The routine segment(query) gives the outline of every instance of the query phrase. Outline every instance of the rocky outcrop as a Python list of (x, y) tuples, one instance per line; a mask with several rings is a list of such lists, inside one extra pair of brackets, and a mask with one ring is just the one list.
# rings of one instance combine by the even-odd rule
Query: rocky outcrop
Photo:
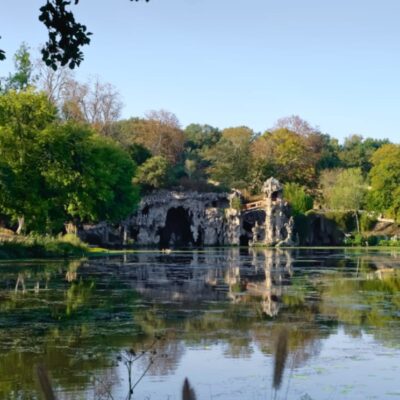
[[(289, 247), (298, 244), (294, 237), (294, 221), (291, 215), (290, 206), (283, 198), (283, 187), (277, 179), (270, 177), (264, 184), (262, 190), (264, 196), (264, 200), (256, 203), (258, 209), (263, 211), (263, 220), (257, 220), (252, 228), (252, 237), (249, 243), (252, 246), (262, 245), (267, 246)], [(251, 213), (258, 212), (253, 208), (247, 211)]]
[(329, 246), (342, 245), (345, 237), (344, 232), (339, 228), (337, 223), (322, 213), (312, 212), (300, 220), (298, 218), (296, 229), (300, 234), (300, 244), (307, 246)]
[(82, 239), (93, 244), (109, 246), (133, 243), (140, 246), (147, 246), (164, 248), (177, 247), (190, 247), (236, 245), (245, 245), (290, 246), (294, 244), (293, 235), (293, 221), (290, 217), (290, 209), (288, 203), (282, 199), (282, 185), (275, 178), (271, 178), (265, 182), (263, 190), (265, 196), (264, 200), (255, 203), (247, 207), (242, 205), (243, 201), (240, 191), (234, 190), (230, 193), (209, 193), (166, 191), (158, 191), (146, 196), (142, 199), (136, 212), (116, 227), (112, 227), (104, 223), (83, 227), (79, 233)]
[(283, 198), (283, 187), (277, 179), (269, 178), (263, 186), (264, 199), (243, 205), (242, 193), (234, 189), (231, 193), (209, 193), (166, 191), (158, 191), (146, 196), (142, 199), (136, 212), (116, 227), (103, 223), (92, 225), (85, 225), (79, 232), (80, 237), (88, 243), (106, 246), (117, 246), (133, 244), (140, 246), (158, 247), (162, 248), (179, 247), (184, 248), (208, 246), (241, 245), (279, 247), (289, 247), (299, 245), (337, 245), (342, 243), (344, 236), (335, 222), (318, 213), (314, 213), (293, 219), (289, 204)]
[(218, 245), (232, 245), (239, 244), (240, 230), (240, 209), (231, 208), (238, 194), (186, 192), (160, 191), (143, 198), (136, 213), (123, 223), (127, 226), (128, 234), (136, 244), (143, 246), (158, 246), (162, 248), (175, 247), (184, 247)]

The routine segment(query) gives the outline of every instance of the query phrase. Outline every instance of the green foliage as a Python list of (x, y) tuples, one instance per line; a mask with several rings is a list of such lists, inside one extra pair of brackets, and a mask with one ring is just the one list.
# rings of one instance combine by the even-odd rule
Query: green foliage
[[(46, 64), (56, 70), (59, 65), (63, 66), (67, 65), (72, 69), (79, 65), (83, 59), (83, 54), (80, 48), (90, 43), (90, 36), (93, 33), (87, 32), (86, 26), (75, 21), (74, 14), (68, 8), (71, 2), (62, 0), (48, 0), (45, 5), (40, 8), (39, 20), (46, 26), (49, 32), (49, 39), (42, 51), (43, 60)], [(75, 0), (75, 5), (79, 1)]]
[(343, 168), (360, 168), (363, 173), (364, 174), (368, 173), (372, 166), (371, 162), (372, 157), (376, 150), (390, 142), (386, 139), (380, 140), (368, 138), (366, 139), (359, 135), (353, 135), (346, 138), (344, 143), (339, 152), (339, 157)]
[(35, 79), (32, 74), (33, 74), (33, 67), (32, 63), (30, 59), (29, 47), (23, 42), (22, 44), (15, 54), (14, 57), (14, 61), (15, 73), (10, 75), (6, 78), (0, 79), (0, 92), (6, 92), (10, 90), (21, 91), (26, 90), (30, 86), (34, 84)]
[(37, 138), (40, 131), (56, 119), (56, 111), (43, 94), (37, 94), (30, 90), (23, 92), (16, 92), (12, 90), (0, 96), (0, 156), (1, 160), (0, 175), (1, 180), (0, 185), (3, 189), (0, 194), (0, 211), (7, 215), (14, 221), (23, 216), (31, 223), (31, 227), (36, 228), (41, 225), (45, 225), (46, 216), (47, 200), (43, 198), (43, 177), (38, 172), (42, 156), (39, 150)]
[(161, 156), (154, 156), (149, 159), (141, 165), (138, 169), (137, 174), (134, 180), (137, 183), (143, 186), (145, 190), (152, 189), (157, 189), (162, 188), (167, 186), (170, 180), (171, 176), (171, 166), (165, 158)]
[(250, 150), (254, 134), (252, 130), (246, 127), (229, 128), (224, 130), (221, 138), (216, 145), (208, 149), (204, 153), (204, 158), (211, 163), (207, 170), (212, 180), (217, 182), (229, 188), (235, 187), (240, 189), (246, 187), (247, 183), (247, 179), (251, 161), (251, 155)]
[(398, 239), (381, 239), (383, 240), (379, 240), (378, 245), (384, 247), (400, 247), (400, 240)]
[(24, 237), (18, 237), (18, 240), (11, 240), (3, 242), (0, 242), (0, 259), (32, 258), (51, 257), (56, 258), (77, 257), (81, 257), (87, 254), (88, 248), (76, 235), (68, 235), (56, 237), (46, 236), (31, 235)]
[(12, 90), (0, 96), (0, 128), (4, 129), (6, 128), (10, 130), (21, 139), (25, 138), (39, 130), (44, 129), (47, 125), (55, 120), (57, 115), (57, 111), (53, 105), (49, 102), (46, 95), (41, 93), (36, 93), (31, 89), (25, 91), (19, 92)]
[(138, 201), (138, 187), (131, 185), (136, 167), (127, 153), (114, 142), (98, 136), (88, 127), (71, 123), (60, 123), (56, 121), (56, 111), (44, 95), (29, 90), (24, 92), (10, 91), (0, 97), (0, 188), (0, 211), (10, 217), (12, 221), (25, 222), (28, 229), (40, 232), (59, 232), (68, 220), (92, 222), (103, 220), (114, 222), (119, 221), (133, 210)]
[(319, 159), (322, 146), (322, 136), (318, 134), (314, 134), (311, 136), (305, 136), (285, 128), (280, 128), (271, 132), (266, 132), (261, 136), (256, 139), (252, 147), (252, 159), (253, 163), (251, 175), (256, 187), (260, 188), (265, 180), (272, 175), (283, 183), (292, 182), (309, 187), (314, 187), (316, 179), (316, 170)]
[(345, 244), (349, 246), (369, 246), (392, 247), (400, 247), (400, 240), (396, 239), (397, 238), (388, 239), (381, 237), (373, 235), (366, 236), (361, 234), (357, 234), (353, 237), (350, 237), (345, 239)]
[(284, 186), (283, 197), (291, 204), (292, 214), (295, 216), (305, 213), (313, 208), (313, 200), (311, 196), (306, 193), (305, 188), (298, 184), (294, 183), (288, 183)]
[[(205, 157), (211, 147), (212, 149), (221, 138), (221, 134), (220, 130), (209, 125), (191, 124), (185, 128), (184, 133), (185, 140), (184, 147), (184, 152), (183, 156), (184, 160), (184, 167), (186, 175), (188, 179), (184, 179), (184, 183), (187, 184), (192, 185), (201, 181), (200, 185), (206, 185), (206, 181), (208, 177), (207, 168), (210, 167), (210, 162)], [(191, 183), (188, 181), (194, 181)]]
[(362, 213), (360, 219), (360, 227), (362, 232), (371, 231), (375, 226), (377, 222), (377, 218), (374, 216), (367, 213)]
[(42, 173), (48, 188), (47, 198), (52, 199), (51, 203), (56, 205), (56, 210), (63, 209), (65, 213), (64, 218), (90, 222), (102, 220), (116, 222), (127, 216), (134, 208), (138, 201), (138, 188), (132, 185), (132, 180), (136, 167), (127, 153), (112, 141), (95, 135), (93, 131), (80, 125), (69, 123), (54, 125), (43, 131), (39, 137), (42, 155), (44, 155)]
[(192, 153), (197, 150), (203, 150), (207, 148), (213, 147), (221, 138), (221, 133), (219, 129), (209, 125), (191, 124), (186, 127), (184, 131), (185, 139), (185, 148), (188, 152)]
[(400, 220), (400, 145), (386, 144), (376, 151), (372, 157), (373, 166), (370, 172), (369, 177), (371, 185), (371, 189), (368, 195), (367, 205), (370, 210), (375, 210), (384, 213), (388, 216)]
[(317, 164), (317, 170), (320, 171), (326, 169), (332, 169), (340, 167), (341, 163), (339, 156), (340, 148), (339, 143), (337, 139), (333, 138), (326, 134), (321, 134), (320, 137), (322, 144), (320, 158)]
[(366, 239), (368, 246), (375, 246), (379, 244), (379, 237), (371, 235), (370, 237), (369, 235)]
[(365, 242), (363, 235), (359, 233), (358, 233), (354, 236), (353, 243), (351, 243), (355, 246), (362, 246)]
[(239, 211), (241, 209), (242, 205), (242, 203), (240, 197), (235, 196), (231, 201), (230, 207), (234, 209)]
[(151, 158), (151, 152), (145, 147), (144, 146), (137, 143), (133, 143), (128, 146), (127, 150), (131, 158), (136, 164), (138, 166), (142, 165), (142, 164), (150, 158)]
[(327, 170), (322, 172), (321, 179), (321, 184), (325, 205), (329, 208), (335, 210), (351, 210), (356, 211), (360, 209), (364, 201), (367, 189), (365, 182), (360, 169), (358, 167), (345, 170), (340, 169), (334, 170)]

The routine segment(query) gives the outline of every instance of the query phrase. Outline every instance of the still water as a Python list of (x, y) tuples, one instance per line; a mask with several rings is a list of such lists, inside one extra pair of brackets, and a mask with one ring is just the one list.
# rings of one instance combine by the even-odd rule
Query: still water
[(150, 252), (85, 261), (20, 262), (0, 263), (0, 399), (39, 399), (37, 372), (41, 367), (48, 370), (58, 399), (181, 399), (183, 382), (187, 376), (198, 399), (400, 399), (400, 252), (336, 250), (295, 250), (214, 249), (205, 251), (166, 253)]

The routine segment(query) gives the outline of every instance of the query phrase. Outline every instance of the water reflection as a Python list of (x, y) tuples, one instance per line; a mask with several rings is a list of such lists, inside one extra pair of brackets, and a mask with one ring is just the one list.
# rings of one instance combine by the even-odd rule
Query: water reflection
[[(204, 351), (217, 345), (222, 357), (239, 364), (239, 360), (253, 360), (257, 353), (271, 361), (264, 374), (275, 394), (281, 391), (282, 399), (291, 387), (290, 382), (294, 372), (308, 367), (321, 357), (323, 344), (343, 330), (347, 336), (361, 340), (364, 334), (370, 334), (383, 346), (395, 349), (400, 346), (400, 255), (396, 252), (391, 253), (314, 250), (307, 251), (248, 249), (233, 248), (187, 253), (143, 253), (99, 260), (63, 262), (1, 264), (0, 270), (0, 398), (27, 398), (35, 396), (34, 366), (42, 362), (51, 373), (56, 392), (71, 396), (106, 398), (108, 392), (117, 398), (126, 396), (127, 376), (120, 357), (128, 348), (144, 355), (134, 363), (137, 377), (148, 368), (148, 376), (163, 380), (179, 375), (180, 367), (193, 350)], [(137, 388), (152, 386), (144, 380)], [(160, 392), (152, 394), (152, 398), (162, 397)], [(207, 376), (207, 369), (199, 373)], [(227, 363), (228, 370), (235, 365)]]

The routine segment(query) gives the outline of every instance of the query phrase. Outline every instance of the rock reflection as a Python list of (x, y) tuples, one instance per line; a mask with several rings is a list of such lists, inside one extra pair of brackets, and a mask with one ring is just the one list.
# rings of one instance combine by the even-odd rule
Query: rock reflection
[(222, 258), (218, 253), (194, 254), (192, 259), (186, 259), (180, 256), (179, 261), (173, 256), (152, 258), (147, 255), (138, 256), (137, 261), (125, 264), (136, 268), (131, 272), (135, 289), (143, 295), (155, 301), (190, 303), (201, 301), (214, 301), (228, 299), (235, 304), (254, 302), (258, 302), (263, 313), (271, 317), (275, 317), (279, 311), (285, 286), (290, 285), (290, 279), (293, 274), (291, 253), (287, 250), (270, 249), (266, 250), (251, 248), (246, 250), (248, 259), (246, 263), (242, 264), (243, 252), (241, 255), (239, 249), (230, 249), (224, 252)]
[[(34, 364), (44, 363), (50, 372), (57, 391), (86, 398), (95, 391), (119, 391), (124, 382), (116, 365), (116, 355), (127, 349), (147, 349), (161, 333), (164, 339), (156, 342), (154, 349), (159, 355), (148, 371), (150, 375), (162, 376), (173, 375), (185, 356), (188, 347), (202, 349), (217, 346), (225, 357), (250, 359), (256, 351), (273, 360), (273, 370), (265, 372), (275, 393), (288, 387), (290, 371), (305, 365), (320, 352), (322, 341), (340, 328), (354, 336), (367, 332), (386, 345), (399, 345), (400, 315), (400, 258), (398, 254), (346, 251), (304, 251), (254, 248), (248, 249), (232, 248), (183, 253), (141, 253), (106, 259), (84, 261), (37, 263), (23, 263), (0, 267), (0, 397), (5, 399), (12, 390), (20, 398), (34, 398), (35, 388), (32, 373)], [(144, 370), (149, 363), (150, 354), (143, 357), (139, 370)]]
[(249, 249), (252, 256), (252, 264), (254, 268), (254, 273), (241, 277), (238, 269), (236, 269), (236, 280), (229, 279), (229, 296), (236, 304), (249, 298), (259, 301), (261, 306), (262, 312), (271, 317), (276, 316), (279, 311), (284, 289), (290, 282), (290, 278), (293, 274), (292, 265), (292, 260), (289, 251), (281, 250), (263, 250)]

